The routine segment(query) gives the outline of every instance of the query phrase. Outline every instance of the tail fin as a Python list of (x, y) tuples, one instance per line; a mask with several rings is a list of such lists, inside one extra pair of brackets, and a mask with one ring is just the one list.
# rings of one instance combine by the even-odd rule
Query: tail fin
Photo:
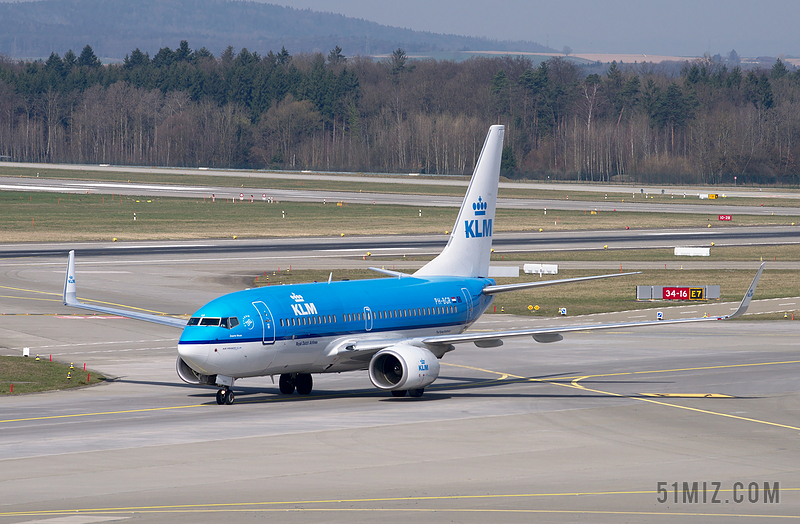
[(493, 125), (489, 130), (459, 214), (447, 245), (439, 255), (414, 274), (420, 276), (441, 276), (484, 277), (488, 276), (492, 242), (492, 236), (497, 196), (504, 132), (504, 125)]

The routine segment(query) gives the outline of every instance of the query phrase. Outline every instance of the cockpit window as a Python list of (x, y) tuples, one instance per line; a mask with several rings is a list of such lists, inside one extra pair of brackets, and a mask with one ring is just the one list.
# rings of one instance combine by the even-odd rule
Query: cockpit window
[(223, 317), (220, 323), (220, 327), (227, 329), (231, 329), (239, 325), (238, 317)]
[(195, 326), (199, 324), (200, 318), (198, 317), (191, 317), (187, 323), (187, 326)]
[(222, 320), (218, 317), (214, 318), (210, 317), (204, 317), (200, 319), (200, 326), (219, 326), (220, 324), (220, 320)]

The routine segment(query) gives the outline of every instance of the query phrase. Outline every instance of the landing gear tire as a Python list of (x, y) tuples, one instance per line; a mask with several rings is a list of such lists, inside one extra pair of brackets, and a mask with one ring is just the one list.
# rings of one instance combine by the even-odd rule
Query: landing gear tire
[(229, 389), (228, 389), (224, 391), (223, 395), (225, 404), (230, 405), (234, 403), (235, 399), (235, 397), (233, 391)]
[(281, 374), (279, 380), (279, 389), (282, 394), (289, 395), (294, 393), (296, 385), (296, 381), (292, 378), (290, 374)]
[(311, 393), (313, 386), (313, 380), (311, 374), (305, 374), (301, 373), (296, 376), (295, 380), (295, 384), (298, 394), (303, 395), (308, 395)]
[(424, 392), (424, 388), (419, 388), (417, 389), (412, 389), (408, 391), (409, 395), (412, 397), (420, 397), (422, 396)]
[(216, 396), (216, 401), (218, 405), (221, 405), (225, 403), (224, 392), (225, 391), (221, 389), (217, 391)]
[(407, 390), (392, 390), (391, 392), (393, 397), (401, 398), (406, 396)]

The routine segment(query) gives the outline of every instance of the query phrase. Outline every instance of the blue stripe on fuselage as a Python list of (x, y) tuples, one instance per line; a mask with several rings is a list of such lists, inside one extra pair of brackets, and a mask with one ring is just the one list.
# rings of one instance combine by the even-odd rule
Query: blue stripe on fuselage
[[(493, 279), (444, 277), (417, 278), (410, 276), (399, 278), (389, 278), (262, 287), (233, 293), (215, 299), (198, 310), (193, 316), (218, 317), (238, 317), (240, 324), (232, 329), (203, 326), (187, 326), (182, 333), (179, 344), (197, 344), (221, 342), (245, 342), (262, 340), (263, 326), (255, 303), (264, 302), (272, 316), (275, 341), (285, 340), (424, 329), (435, 335), (437, 331), (456, 332), (478, 318), (493, 299), (480, 293), (484, 286), (494, 285)], [(369, 308), (372, 319), (367, 321), (365, 308)], [(472, 302), (471, 315), (466, 294)]]

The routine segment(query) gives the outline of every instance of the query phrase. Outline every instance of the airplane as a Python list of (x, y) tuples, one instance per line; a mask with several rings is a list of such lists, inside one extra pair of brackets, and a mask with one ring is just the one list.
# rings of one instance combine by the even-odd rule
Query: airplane
[(279, 389), (282, 394), (310, 395), (314, 383), (311, 375), (368, 369), (372, 385), (397, 397), (418, 397), (440, 376), (439, 360), (459, 344), (472, 343), (481, 348), (502, 346), (504, 338), (531, 337), (538, 343), (558, 342), (569, 332), (732, 319), (745, 313), (765, 265), (760, 267), (737, 310), (728, 316), (471, 333), (466, 330), (489, 308), (497, 294), (547, 286), (624, 276), (632, 273), (614, 274), (500, 285), (488, 276), (504, 133), (504, 125), (492, 125), (489, 130), (449, 240), (440, 254), (412, 274), (371, 267), (385, 277), (365, 280), (311, 283), (253, 288), (224, 295), (202, 306), (187, 320), (82, 303), (76, 298), (75, 251), (70, 251), (63, 295), (64, 305), (172, 326), (183, 330), (178, 342), (177, 375), (188, 384), (217, 387), (216, 402), (227, 405), (234, 404), (234, 381), (251, 377), (279, 375)]

